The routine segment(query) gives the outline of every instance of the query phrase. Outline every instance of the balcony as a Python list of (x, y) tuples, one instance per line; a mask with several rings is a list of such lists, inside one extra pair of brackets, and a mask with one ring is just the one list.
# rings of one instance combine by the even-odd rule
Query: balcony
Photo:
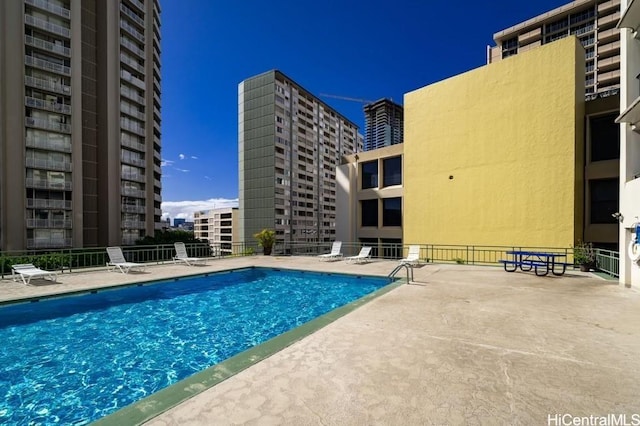
[(40, 69), (69, 76), (71, 75), (71, 71), (69, 67), (51, 62), (46, 60), (33, 57), (34, 56), (25, 55), (25, 64), (29, 66), (35, 67)]
[(138, 198), (146, 198), (146, 194), (144, 190), (136, 189), (132, 188), (128, 188), (124, 187), (126, 188), (122, 188), (121, 193), (122, 191), (122, 195), (127, 196)]
[(525, 45), (541, 39), (542, 37), (542, 29), (543, 28), (539, 27), (535, 29), (524, 33), (523, 33), (518, 36), (518, 42), (520, 46)]
[(127, 72), (121, 70), (121, 78), (126, 81), (143, 90), (146, 88), (144, 81), (141, 80), (131, 75)]
[(620, 12), (618, 11), (614, 13), (609, 15), (604, 16), (598, 19), (597, 24), (598, 22), (598, 27), (601, 31), (602, 30), (615, 27), (620, 17)]
[(154, 201), (161, 202), (162, 200), (162, 198), (161, 194), (155, 193), (154, 194)]
[(121, 128), (139, 135), (141, 136), (145, 136), (145, 132), (143, 127), (133, 124), (130, 123), (121, 118)]
[(163, 172), (161, 170), (161, 166), (160, 166), (156, 164), (155, 163), (153, 169), (155, 173), (159, 173)]
[(155, 208), (154, 211), (154, 215), (157, 216), (161, 216), (162, 214), (162, 210), (159, 208)]
[(129, 205), (122, 205), (122, 212), (127, 213), (145, 214), (146, 210), (145, 206)]
[(72, 183), (69, 181), (50, 180), (37, 178), (26, 178), (26, 186), (32, 188), (42, 189), (63, 190), (70, 191), (72, 188)]
[(46, 160), (31, 158), (26, 158), (25, 162), (27, 167), (31, 168), (49, 170), (61, 171), (72, 172), (72, 163), (68, 162), (60, 161)]
[(144, 13), (145, 11), (143, 3), (138, 0), (128, 0), (129, 4), (130, 3), (139, 9), (140, 12)]
[(50, 52), (70, 57), (71, 53), (71, 49), (64, 46), (53, 43), (37, 38), (31, 36), (25, 35), (25, 44), (34, 47)]
[(615, 41), (620, 39), (620, 32), (619, 30), (615, 28), (611, 28), (603, 31), (599, 31), (598, 34), (598, 40), (599, 44), (602, 43), (606, 43)]
[(139, 221), (125, 220), (126, 221), (122, 221), (121, 228), (124, 229), (145, 229), (147, 224), (143, 221)]
[(72, 221), (69, 219), (27, 219), (27, 228), (46, 228), (63, 229), (67, 229), (72, 228)]
[(120, 42), (122, 46), (123, 46), (131, 52), (143, 59), (145, 58), (144, 51), (142, 50), (137, 46), (128, 40), (124, 38), (121, 37)]
[(25, 125), (30, 127), (49, 130), (66, 133), (71, 133), (71, 126), (68, 124), (54, 122), (44, 119), (37, 118), (31, 117), (25, 117)]
[(146, 117), (144, 113), (140, 111), (135, 110), (132, 108), (121, 108), (121, 112), (137, 119), (142, 121), (146, 121)]
[(122, 141), (121, 139), (121, 145), (141, 152), (145, 152), (146, 150), (145, 145), (142, 144), (137, 142), (123, 139)]
[(57, 209), (72, 210), (72, 202), (68, 200), (41, 199), (36, 198), (27, 198), (27, 208), (50, 209)]
[(70, 10), (55, 4), (53, 4), (46, 0), (25, 0), (25, 3), (29, 5), (52, 13), (70, 20), (71, 14)]
[(620, 57), (621, 56), (617, 55), (615, 56), (599, 60), (598, 61), (598, 71), (600, 72), (609, 71), (613, 69), (621, 67), (620, 66)]
[(43, 79), (30, 76), (25, 76), (25, 84), (32, 87), (60, 94), (71, 95), (71, 87), (58, 83)]
[(609, 86), (616, 83), (619, 83), (620, 75), (620, 69), (611, 71), (598, 74), (598, 84), (599, 88), (605, 86)]
[(125, 64), (126, 64), (135, 70), (141, 73), (141, 74), (145, 74), (145, 70), (143, 66), (138, 62), (132, 59), (131, 59), (124, 54), (120, 54), (121, 62)]
[(33, 249), (38, 248), (64, 248), (72, 246), (72, 238), (55, 238), (45, 239), (39, 238), (37, 239), (27, 239), (27, 248)]
[(142, 159), (137, 159), (129, 157), (128, 158), (123, 156), (122, 158), (121, 156), (121, 162), (128, 164), (137, 166), (142, 167), (146, 167), (146, 161)]
[(145, 37), (135, 28), (129, 24), (126, 20), (122, 19), (120, 21), (120, 25), (122, 29), (123, 29), (128, 32), (127, 33), (131, 35), (139, 41), (143, 43), (145, 42)]
[(122, 179), (144, 183), (145, 181), (145, 176), (137, 173), (128, 173), (124, 172), (120, 174)]
[(26, 141), (26, 146), (30, 148), (37, 148), (42, 149), (62, 152), (69, 153), (72, 151), (70, 142), (66, 143), (63, 141), (52, 141), (48, 139), (39, 137), (32, 135), (27, 134)]
[(71, 114), (71, 107), (68, 105), (53, 102), (45, 101), (46, 100), (25, 96), (25, 105), (29, 107), (41, 109), (54, 112), (67, 114)]
[(133, 12), (133, 11), (123, 4), (120, 4), (120, 10), (129, 18), (134, 22), (139, 25), (143, 28), (145, 27), (145, 23), (143, 19)]
[(123, 87), (122, 86), (120, 91), (121, 95), (142, 105), (146, 105), (145, 99), (142, 97)]
[(602, 3), (598, 4), (598, 14), (600, 15), (616, 9), (620, 10), (620, 0), (610, 0)]
[(615, 55), (619, 54), (620, 50), (620, 41), (615, 41), (615, 42), (604, 44), (599, 45), (598, 48), (598, 56), (601, 57), (611, 56), (615, 54)]
[(66, 38), (70, 38), (71, 34), (70, 29), (47, 21), (27, 14), (25, 17), (25, 22), (26, 24), (46, 31), (54, 34), (62, 36)]

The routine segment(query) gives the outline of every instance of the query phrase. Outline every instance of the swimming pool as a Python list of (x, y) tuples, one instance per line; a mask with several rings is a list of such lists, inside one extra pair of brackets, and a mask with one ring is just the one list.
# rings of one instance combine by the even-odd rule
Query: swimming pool
[(226, 272), (126, 287), (0, 307), (0, 397), (0, 423), (84, 424), (102, 417), (191, 375), (389, 284), (389, 279), (259, 268), (249, 268)]

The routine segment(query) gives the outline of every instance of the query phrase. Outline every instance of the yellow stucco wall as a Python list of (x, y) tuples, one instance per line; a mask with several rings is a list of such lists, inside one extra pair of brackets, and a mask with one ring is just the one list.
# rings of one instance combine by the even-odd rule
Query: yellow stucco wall
[(582, 227), (584, 76), (584, 50), (572, 36), (405, 94), (404, 101), (405, 138), (404, 147), (404, 243), (492, 245), (514, 245), (532, 247), (570, 247), (579, 239)]

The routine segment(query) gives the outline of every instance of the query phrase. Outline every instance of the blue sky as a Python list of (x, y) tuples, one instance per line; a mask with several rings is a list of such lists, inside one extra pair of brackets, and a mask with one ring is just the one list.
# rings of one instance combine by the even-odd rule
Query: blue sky
[(278, 69), (360, 126), (363, 134), (364, 118), (361, 103), (331, 98), (322, 98), (321, 94), (373, 100), (386, 97), (402, 104), (404, 93), (486, 64), (486, 45), (493, 45), (492, 37), (494, 33), (562, 5), (569, 1), (533, 0), (525, 2), (498, 0), (486, 3), (466, 0), (435, 2), (424, 0), (353, 0), (314, 2), (299, 0), (162, 0), (162, 106), (163, 212), (171, 217), (192, 217), (192, 211), (224, 206), (238, 197), (237, 108), (237, 86), (242, 80), (271, 69)]

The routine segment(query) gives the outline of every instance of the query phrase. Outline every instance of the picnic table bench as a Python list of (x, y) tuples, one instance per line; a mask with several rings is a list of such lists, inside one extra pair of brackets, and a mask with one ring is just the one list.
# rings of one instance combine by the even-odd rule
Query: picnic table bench
[(505, 271), (510, 272), (515, 272), (519, 267), (522, 271), (527, 272), (533, 270), (537, 276), (546, 276), (550, 271), (554, 275), (559, 276), (563, 275), (566, 270), (567, 263), (559, 261), (562, 258), (566, 258), (566, 254), (560, 253), (529, 251), (514, 250), (512, 251), (507, 251), (506, 254), (512, 256), (512, 259), (499, 260), (503, 265)]

